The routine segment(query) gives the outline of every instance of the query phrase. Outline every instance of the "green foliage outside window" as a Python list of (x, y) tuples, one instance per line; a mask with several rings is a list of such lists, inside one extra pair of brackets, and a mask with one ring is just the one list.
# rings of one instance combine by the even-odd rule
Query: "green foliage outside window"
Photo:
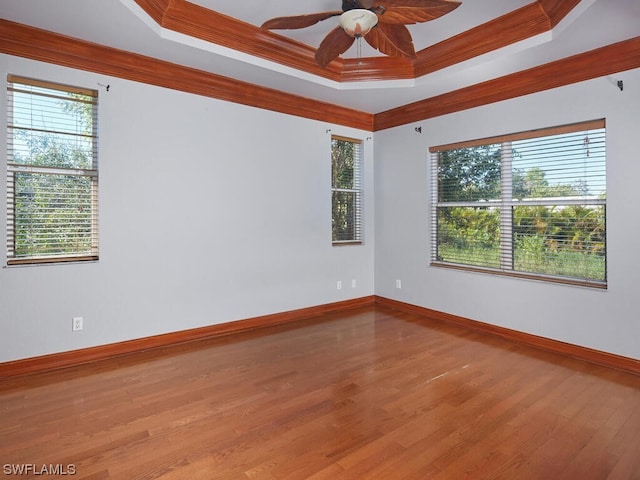
[(332, 239), (334, 243), (360, 241), (361, 237), (360, 225), (361, 205), (361, 195), (359, 181), (359, 175), (361, 151), (361, 143), (353, 140), (333, 138), (331, 152), (332, 166), (331, 170), (332, 178)]
[(95, 118), (95, 96), (79, 93), (74, 89), (67, 91), (62, 87), (53, 85), (49, 88), (36, 80), (35, 84), (14, 82), (10, 84), (10, 141), (8, 169), (9, 200), (8, 209), (10, 240), (10, 261), (34, 261), (88, 258), (97, 258), (97, 180)]
[(434, 260), (438, 262), (517, 272), (564, 277), (600, 282), (606, 281), (606, 216), (604, 178), (604, 129), (593, 136), (587, 133), (578, 133), (571, 136), (563, 135), (507, 145), (493, 144), (446, 150), (436, 154), (437, 162), (436, 237)]

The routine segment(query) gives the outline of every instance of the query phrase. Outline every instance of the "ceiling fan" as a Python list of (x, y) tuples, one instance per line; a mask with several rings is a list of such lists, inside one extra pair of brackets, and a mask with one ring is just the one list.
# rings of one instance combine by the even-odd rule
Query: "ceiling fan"
[(461, 2), (450, 0), (342, 0), (342, 10), (329, 11), (302, 15), (278, 17), (266, 21), (260, 28), (265, 29), (298, 29), (307, 27), (332, 17), (340, 16), (340, 23), (322, 41), (315, 54), (316, 63), (324, 67), (350, 47), (356, 39), (364, 37), (368, 44), (382, 53), (390, 56), (414, 58), (416, 54), (410, 32), (405, 25), (425, 22), (447, 14), (459, 6)]

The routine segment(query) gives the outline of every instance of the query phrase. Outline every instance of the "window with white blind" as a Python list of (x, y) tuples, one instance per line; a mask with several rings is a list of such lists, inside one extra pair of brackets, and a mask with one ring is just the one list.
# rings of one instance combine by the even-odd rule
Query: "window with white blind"
[(362, 172), (363, 154), (362, 141), (333, 135), (331, 139), (332, 183), (332, 240), (334, 245), (341, 244), (358, 244), (362, 242)]
[(587, 122), (430, 148), (431, 174), (432, 255), (430, 265), (450, 267), (605, 288), (607, 280), (606, 257), (606, 169), (605, 120)]
[(8, 75), (7, 144), (7, 261), (8, 265), (71, 261), (94, 260), (98, 259), (98, 173), (97, 150), (97, 91)]

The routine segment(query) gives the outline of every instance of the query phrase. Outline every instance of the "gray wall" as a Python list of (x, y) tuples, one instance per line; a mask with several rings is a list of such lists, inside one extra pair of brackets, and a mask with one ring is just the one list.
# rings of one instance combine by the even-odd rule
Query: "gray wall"
[[(611, 77), (601, 78), (376, 133), (375, 183), (376, 211), (375, 291), (377, 295), (533, 334), (634, 358), (640, 358), (640, 324), (638, 320), (637, 305), (640, 289), (640, 256), (638, 250), (640, 204), (637, 199), (640, 165), (638, 149), (640, 92), (640, 69)], [(608, 191), (607, 224), (609, 289), (605, 291), (429, 267), (430, 225), (428, 178), (428, 147), (604, 117), (607, 123), (607, 183)], [(615, 85), (616, 79), (624, 79), (625, 90), (621, 92)], [(402, 289), (396, 289), (395, 280), (402, 280)], [(416, 126), (422, 126), (422, 135), (415, 132)]]
[[(100, 214), (100, 261), (86, 264), (0, 268), (0, 362), (92, 346), (373, 295), (373, 141), (365, 141), (365, 241), (363, 246), (331, 247), (330, 133), (365, 139), (370, 133), (93, 74), (8, 56), (0, 56), (0, 76), (4, 81), (9, 73), (93, 88), (109, 83), (110, 92), (100, 88), (99, 106)], [(6, 195), (3, 181), (0, 188), (0, 238), (6, 238)], [(70, 321), (75, 315), (84, 317), (84, 331), (72, 333)], [(6, 83), (0, 89), (0, 105), (6, 109)], [(6, 115), (2, 115), (1, 139), (6, 139)], [(5, 141), (1, 141), (0, 156), (5, 159)], [(337, 290), (337, 280), (343, 281), (343, 290)]]
[[(0, 55), (0, 74), (4, 80), (9, 73), (96, 88), (98, 83), (112, 85), (109, 93), (100, 88), (100, 262), (87, 264), (0, 268), (0, 362), (98, 345), (366, 296), (374, 294), (558, 340), (640, 359), (640, 324), (634, 311), (640, 284), (640, 260), (636, 248), (639, 232), (636, 182), (640, 175), (637, 147), (640, 70), (616, 75), (626, 83), (624, 92), (618, 91), (613, 78), (603, 78), (379, 132), (375, 134), (8, 56)], [(609, 287), (606, 291), (433, 268), (429, 267), (428, 146), (603, 117), (607, 118)], [(363, 246), (331, 247), (329, 135), (327, 129), (336, 134), (374, 140), (365, 142), (365, 242)], [(5, 182), (0, 183), (0, 236), (5, 239)], [(71, 333), (71, 317), (84, 316), (84, 331)], [(0, 88), (0, 105), (6, 105), (6, 87)], [(6, 138), (6, 116), (2, 114), (1, 135)], [(0, 141), (0, 155), (5, 158), (5, 143)], [(336, 290), (336, 280), (343, 280), (343, 290)], [(395, 287), (396, 279), (402, 280), (402, 290)]]

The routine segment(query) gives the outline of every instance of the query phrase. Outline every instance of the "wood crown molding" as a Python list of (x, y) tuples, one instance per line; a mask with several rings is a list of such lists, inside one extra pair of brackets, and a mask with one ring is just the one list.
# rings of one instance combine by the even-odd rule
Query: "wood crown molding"
[(464, 110), (640, 67), (640, 36), (549, 63), (375, 114), (360, 111), (287, 93), (160, 60), (88, 42), (20, 24), (0, 19), (0, 52), (8, 54), (103, 74), (283, 113), (370, 131), (377, 131)]
[(0, 19), (0, 52), (12, 55), (117, 77), (287, 114), (370, 131), (377, 131), (464, 110), (640, 67), (640, 36), (526, 70), (484, 82), (375, 114), (360, 111), (287, 93), (156, 59), (92, 43)]
[(316, 49), (274, 32), (263, 30), (258, 27), (184, 0), (134, 0), (160, 26), (177, 32), (339, 82), (412, 79), (416, 78), (507, 46), (551, 30), (574, 8), (579, 4), (580, 0), (539, 0), (418, 52), (415, 59), (397, 58), (383, 56), (369, 57), (361, 60), (337, 58), (325, 68), (318, 67), (314, 58)]
[(315, 49), (309, 46), (269, 31), (184, 0), (134, 0), (159, 26), (192, 37), (295, 68), (336, 81), (340, 79), (339, 62), (334, 63), (331, 68), (323, 69), (314, 61)]
[(416, 62), (416, 78), (462, 62), (546, 32), (551, 29), (548, 17), (536, 2), (535, 2), (523, 7), (424, 49), (418, 52)]
[(375, 115), (374, 131), (395, 127), (505, 100), (600, 77), (640, 67), (640, 36), (624, 41), (518, 72), (392, 109)]
[(0, 18), (0, 52), (12, 55), (121, 78), (274, 111), (281, 113), (348, 126), (369, 131), (373, 129), (373, 115), (368, 113), (272, 89), (133, 53), (88, 42), (9, 21)]
[(537, 0), (537, 2), (540, 6), (549, 20), (550, 28), (554, 27), (579, 4), (581, 0)]
[(164, 24), (163, 23), (163, 18), (166, 11), (168, 10), (172, 0), (134, 0), (154, 21), (160, 25)]

